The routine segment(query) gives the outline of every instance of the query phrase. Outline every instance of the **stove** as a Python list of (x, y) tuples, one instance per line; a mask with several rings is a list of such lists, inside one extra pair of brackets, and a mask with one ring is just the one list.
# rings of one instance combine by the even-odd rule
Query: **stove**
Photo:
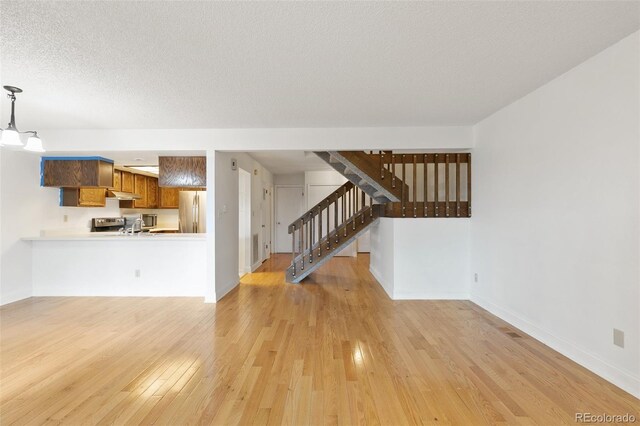
[(91, 232), (111, 232), (118, 231), (125, 227), (125, 219), (122, 217), (113, 217), (111, 218), (93, 218), (91, 224)]

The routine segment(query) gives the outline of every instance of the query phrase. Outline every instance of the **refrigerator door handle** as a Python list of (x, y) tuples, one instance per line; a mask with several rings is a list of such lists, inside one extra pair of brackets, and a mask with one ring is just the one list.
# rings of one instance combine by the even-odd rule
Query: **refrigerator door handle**
[(195, 227), (195, 233), (199, 233), (199, 196), (198, 192), (196, 192), (195, 197), (195, 209), (196, 207), (194, 219)]
[(193, 233), (197, 232), (196, 229), (197, 224), (196, 207), (197, 200), (195, 195), (192, 200), (192, 231)]
[(200, 233), (201, 232), (200, 229), (200, 196), (198, 192), (198, 200), (197, 207), (198, 221), (197, 223), (198, 227), (198, 231), (196, 232)]

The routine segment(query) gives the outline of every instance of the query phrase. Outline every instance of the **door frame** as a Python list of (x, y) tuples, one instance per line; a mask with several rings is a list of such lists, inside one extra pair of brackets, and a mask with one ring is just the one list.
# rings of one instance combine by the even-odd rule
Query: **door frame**
[(304, 199), (302, 203), (303, 214), (305, 210), (306, 200), (305, 193), (306, 195), (305, 184), (296, 185), (298, 184), (279, 184), (274, 186), (274, 194), (273, 198), (274, 208), (273, 224), (274, 234), (274, 243), (272, 249), (272, 253), (291, 253), (289, 252), (280, 252), (278, 249), (277, 225), (278, 213), (278, 188), (298, 188), (302, 191), (302, 196)]
[[(239, 217), (238, 230), (238, 237), (239, 239), (241, 229), (248, 227), (245, 231), (248, 230), (249, 236), (243, 246), (244, 250), (243, 251), (244, 259), (240, 259), (240, 253), (238, 253), (239, 260), (238, 263), (239, 274), (245, 274), (251, 272), (252, 250), (252, 226), (251, 222), (252, 200), (252, 177), (251, 173), (239, 167), (238, 170), (238, 179), (239, 189), (242, 184), (242, 180), (244, 179), (246, 184), (245, 190), (245, 209), (243, 218)], [(240, 260), (243, 260), (243, 265), (240, 267)], [(242, 202), (239, 198), (239, 203)]]

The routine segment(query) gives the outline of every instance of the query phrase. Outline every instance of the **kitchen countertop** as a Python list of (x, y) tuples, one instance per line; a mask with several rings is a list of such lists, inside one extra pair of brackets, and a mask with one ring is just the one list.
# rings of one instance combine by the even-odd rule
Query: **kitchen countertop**
[(150, 233), (169, 233), (171, 232), (178, 233), (179, 229), (177, 228), (157, 227), (153, 228), (148, 229)]
[(116, 232), (103, 232), (101, 233), (75, 234), (27, 237), (21, 239), (25, 241), (202, 241), (206, 240), (206, 234), (169, 233), (165, 234), (161, 233), (144, 233), (147, 235), (122, 235)]

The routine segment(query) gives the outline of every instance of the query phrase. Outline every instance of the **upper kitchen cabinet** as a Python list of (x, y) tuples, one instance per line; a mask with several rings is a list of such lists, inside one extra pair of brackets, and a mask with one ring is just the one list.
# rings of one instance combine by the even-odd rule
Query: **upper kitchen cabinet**
[(119, 170), (114, 170), (113, 177), (113, 191), (122, 191), (122, 182), (121, 184), (122, 176), (122, 172)]
[(143, 175), (135, 174), (134, 177), (134, 193), (140, 195), (141, 198), (134, 200), (134, 208), (148, 208), (147, 180), (147, 176)]
[(125, 171), (121, 171), (121, 191), (124, 192), (129, 193), (133, 193), (134, 191), (134, 182), (133, 173)]
[(159, 159), (159, 187), (183, 187), (187, 188), (206, 187), (206, 157), (202, 156), (197, 157), (189, 156), (161, 156)]
[(41, 186), (50, 187), (71, 187), (75, 188), (84, 187), (107, 188), (113, 187), (114, 172), (113, 161), (100, 157), (43, 157), (41, 161)]
[(147, 208), (158, 208), (158, 179), (153, 177), (147, 177)]

